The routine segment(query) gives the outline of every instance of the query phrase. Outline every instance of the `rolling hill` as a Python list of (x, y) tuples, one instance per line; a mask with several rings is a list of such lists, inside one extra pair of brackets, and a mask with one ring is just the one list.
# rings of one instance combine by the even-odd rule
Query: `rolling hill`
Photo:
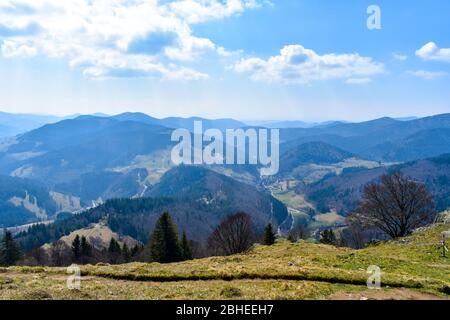
[[(292, 145), (315, 141), (321, 141), (346, 150), (362, 158), (370, 160), (395, 161), (411, 161), (431, 157), (448, 152), (449, 147), (448, 130), (450, 123), (450, 114), (443, 114), (429, 117), (402, 121), (390, 118), (383, 118), (365, 122), (337, 124), (321, 128), (305, 128), (286, 129), (281, 131), (282, 142), (288, 142)], [(406, 149), (407, 144), (412, 149)]]
[(241, 211), (248, 213), (253, 219), (255, 224), (259, 227), (264, 226), (271, 218), (275, 224), (281, 224), (287, 217), (287, 210), (283, 204), (266, 193), (260, 192), (253, 186), (245, 183), (239, 182), (232, 178), (202, 167), (190, 166), (179, 166), (169, 171), (162, 177), (160, 182), (148, 191), (144, 196), (157, 197), (172, 197), (180, 199), (191, 199), (199, 203), (205, 204), (215, 211), (225, 214)]
[[(302, 241), (297, 243), (281, 241), (272, 246), (255, 245), (248, 253), (226, 257), (214, 257), (172, 264), (144, 263), (134, 263), (118, 265), (91, 265), (81, 266), (82, 284), (80, 290), (66, 290), (67, 272), (66, 268), (43, 267), (13, 267), (1, 269), (0, 280), (2, 287), (0, 299), (109, 299), (113, 300), (130, 299), (174, 299), (215, 299), (246, 300), (251, 299), (272, 300), (331, 299), (360, 300), (377, 299), (384, 300), (449, 299), (444, 292), (450, 285), (449, 277), (450, 265), (448, 257), (443, 259), (439, 243), (442, 232), (450, 229), (449, 220), (417, 231), (409, 237), (383, 243), (360, 250), (341, 248)], [(380, 290), (368, 290), (367, 285), (367, 268), (374, 265), (379, 266), (382, 272), (381, 285)]]
[(450, 128), (441, 128), (422, 130), (404, 138), (394, 140), (380, 144), (363, 151), (361, 154), (368, 158), (387, 161), (399, 161), (401, 162), (414, 160), (437, 156), (446, 153), (450, 153)]
[(86, 227), (72, 232), (68, 235), (64, 236), (59, 239), (65, 242), (70, 247), (77, 234), (80, 238), (84, 236), (87, 239), (88, 243), (98, 250), (108, 249), (109, 244), (110, 240), (115, 239), (122, 248), (125, 243), (130, 249), (136, 245), (142, 245), (137, 241), (130, 237), (126, 236), (122, 236), (114, 232), (106, 225), (102, 222), (92, 224)]
[(338, 176), (330, 176), (306, 188), (300, 185), (296, 193), (305, 194), (309, 201), (315, 204), (319, 211), (327, 212), (331, 209), (335, 209), (340, 215), (347, 215), (356, 207), (359, 200), (362, 189), (366, 184), (377, 180), (383, 174), (395, 171), (400, 171), (406, 175), (419, 182), (424, 183), (428, 190), (434, 197), (436, 209), (440, 211), (445, 210), (450, 207), (450, 155), (446, 154), (438, 157), (401, 164), (388, 167), (382, 167), (371, 169), (356, 169), (344, 170), (344, 173)]
[(15, 128), (8, 125), (2, 124), (0, 124), (0, 138), (14, 136), (19, 133), (21, 132)]
[(101, 202), (106, 199), (127, 197), (130, 198), (140, 196), (147, 187), (147, 183), (145, 181), (148, 175), (147, 169), (134, 169), (124, 173), (112, 171), (96, 171), (83, 174), (79, 177), (68, 182), (63, 182), (55, 185), (53, 189), (61, 193), (79, 197), (82, 201), (82, 205), (89, 205), (93, 201)]
[(160, 119), (149, 116), (143, 113), (134, 113), (129, 112), (110, 117), (113, 119), (121, 121), (130, 121), (139, 122), (151, 125), (156, 125), (174, 129), (180, 128), (187, 129), (192, 132), (194, 128), (194, 121), (201, 121), (203, 125), (203, 129), (206, 130), (212, 128), (218, 129), (223, 131), (227, 129), (231, 129), (247, 127), (247, 125), (243, 123), (233, 119), (218, 119), (212, 120), (199, 117), (182, 118), (180, 117), (171, 117)]
[[(38, 180), (47, 185), (50, 189), (83, 196), (84, 201), (94, 200), (108, 188), (114, 186), (105, 186), (103, 182), (107, 180), (114, 184), (118, 179), (126, 180), (131, 174), (127, 172), (112, 172), (115, 167), (128, 166), (140, 155), (147, 155), (166, 149), (171, 145), (170, 136), (171, 130), (164, 127), (148, 125), (140, 122), (124, 121), (89, 116), (63, 121), (34, 130), (16, 138), (16, 140), (7, 147), (5, 152), (0, 156), (0, 169), (3, 173)], [(84, 197), (84, 196), (93, 192), (86, 190), (78, 190), (90, 173), (99, 177), (99, 190), (95, 191), (93, 196)], [(127, 196), (132, 193), (139, 189), (134, 187), (117, 196)]]
[[(141, 113), (125, 113), (111, 117), (83, 116), (46, 125), (18, 136), (14, 139), (3, 142), (0, 154), (0, 170), (2, 174), (28, 178), (39, 181), (52, 190), (78, 196), (86, 203), (98, 198), (125, 197), (136, 195), (144, 186), (144, 180), (147, 175), (152, 182), (158, 180), (160, 175), (170, 168), (170, 158), (163, 162), (159, 161), (170, 154), (170, 147), (174, 145), (171, 139), (172, 128), (181, 127), (192, 128), (194, 120), (203, 120), (204, 127), (233, 128), (245, 125), (230, 119), (209, 120), (198, 118), (177, 118), (157, 119)], [(94, 176), (98, 179), (97, 183), (85, 189)], [(141, 170), (148, 170), (147, 174)], [(118, 185), (123, 182), (123, 187)]]
[(0, 228), (8, 227), (52, 218), (57, 213), (57, 205), (51, 196), (49, 190), (35, 182), (25, 179), (0, 175)]
[[(201, 118), (175, 118), (157, 119), (142, 113), (124, 113), (116, 116), (81, 116), (46, 125), (9, 139), (2, 140), (0, 144), (0, 174), (30, 179), (52, 192), (79, 199), (81, 206), (90, 206), (92, 201), (105, 200), (113, 198), (151, 196), (172, 196), (168, 187), (156, 186), (166, 172), (174, 167), (170, 160), (170, 149), (173, 144), (169, 138), (174, 127), (185, 127), (191, 130), (193, 121)], [(335, 193), (333, 188), (344, 189), (346, 174), (356, 170), (361, 176), (355, 179), (367, 182), (362, 176), (377, 176), (386, 169), (379, 168), (364, 174), (362, 167), (375, 167), (384, 165), (383, 161), (394, 162), (413, 161), (419, 159), (433, 157), (450, 151), (450, 115), (446, 114), (426, 118), (401, 120), (385, 118), (359, 123), (335, 123), (307, 128), (293, 128), (281, 129), (281, 143), (280, 174), (273, 179), (294, 179), (299, 181), (299, 189), (326, 177), (324, 181), (303, 192), (322, 209), (327, 209), (329, 201), (320, 201), (334, 196), (323, 195)], [(211, 166), (210, 169), (239, 181), (248, 183), (263, 190), (266, 183), (260, 177), (257, 166)], [(220, 129), (241, 127), (246, 125), (233, 119), (203, 120), (205, 128), (216, 127)], [(345, 211), (352, 207), (359, 192), (341, 192), (335, 208)], [(344, 172), (340, 186), (329, 185), (330, 175), (337, 174)], [(428, 179), (434, 180), (447, 175), (436, 169)], [(437, 196), (438, 207), (444, 209), (447, 202), (441, 194)], [(361, 186), (349, 181), (350, 188), (357, 188)], [(207, 184), (203, 191), (210, 188), (214, 191), (215, 186)], [(210, 177), (202, 182), (211, 183), (214, 179)], [(176, 185), (178, 181), (174, 178), (170, 184)], [(28, 218), (17, 221), (29, 222)], [(248, 187), (238, 186), (244, 190)]]
[(309, 142), (297, 146), (283, 145), (281, 149), (285, 151), (280, 155), (280, 168), (279, 175), (283, 175), (288, 174), (295, 170), (298, 166), (308, 164), (333, 164), (338, 163), (350, 158), (354, 157), (354, 155), (346, 151), (323, 142)]
[(170, 212), (181, 233), (184, 229), (190, 239), (197, 240), (205, 240), (225, 216), (242, 211), (250, 215), (257, 231), (261, 232), (267, 223), (271, 221), (276, 225), (282, 224), (288, 216), (287, 208), (279, 201), (268, 194), (260, 192), (254, 187), (237, 181), (201, 167), (189, 167), (183, 166), (172, 169), (163, 176), (160, 183), (151, 188), (144, 198), (130, 199), (116, 199), (110, 200), (97, 207), (64, 220), (45, 226), (37, 226), (30, 228), (28, 233), (22, 234), (19, 238), (24, 248), (30, 249), (58, 239), (76, 230), (84, 228), (105, 218), (112, 231), (124, 236), (128, 236), (145, 243), (157, 220), (164, 211)]
[(55, 123), (62, 120), (66, 118), (71, 118), (75, 116), (61, 117), (48, 115), (26, 114), (16, 114), (12, 113), (0, 112), (0, 138), (5, 137), (14, 136), (40, 127), (47, 124), (51, 123)]

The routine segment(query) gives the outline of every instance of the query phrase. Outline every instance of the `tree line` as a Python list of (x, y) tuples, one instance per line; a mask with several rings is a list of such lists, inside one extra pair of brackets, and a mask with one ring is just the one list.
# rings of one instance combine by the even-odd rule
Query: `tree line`
[[(168, 263), (189, 260), (206, 256), (219, 255), (231, 255), (246, 252), (258, 239), (251, 218), (248, 214), (241, 212), (225, 217), (207, 240), (205, 246), (188, 239), (185, 231), (179, 236), (177, 227), (169, 213), (165, 211), (159, 218), (145, 246), (136, 244), (130, 248), (126, 242), (120, 243), (115, 239), (111, 237), (108, 248), (99, 249), (92, 245), (85, 236), (76, 235), (70, 245), (62, 239), (47, 245), (36, 248), (22, 255), (17, 244), (9, 231), (5, 231), (1, 246), (0, 255), (0, 264), (7, 265), (21, 264), (26, 265), (37, 265), (66, 266), (73, 263), (84, 264), (93, 264), (101, 262), (113, 264), (125, 263), (135, 261)], [(271, 233), (271, 245), (275, 242), (276, 236), (269, 223)], [(263, 242), (269, 244), (265, 237), (268, 231), (267, 227)]]

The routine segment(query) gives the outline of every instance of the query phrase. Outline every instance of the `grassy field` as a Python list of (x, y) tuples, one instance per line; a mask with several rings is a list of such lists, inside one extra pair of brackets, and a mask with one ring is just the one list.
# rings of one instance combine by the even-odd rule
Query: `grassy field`
[(291, 208), (299, 210), (313, 208), (313, 206), (306, 201), (303, 195), (300, 195), (296, 194), (294, 190), (289, 190), (291, 191), (282, 192), (278, 192), (274, 193), (275, 197), (282, 202), (287, 206)]
[[(450, 224), (441, 224), (421, 231), (401, 240), (384, 243), (361, 250), (354, 250), (304, 242), (292, 243), (282, 241), (273, 246), (256, 246), (246, 254), (227, 257), (216, 257), (164, 265), (153, 263), (134, 263), (122, 265), (90, 265), (81, 267), (82, 277), (81, 289), (73, 291), (66, 288), (67, 273), (65, 268), (14, 267), (0, 269), (0, 299), (7, 299), (445, 299), (449, 297), (439, 290), (446, 286), (450, 286), (450, 259), (441, 257), (441, 249), (439, 245), (440, 233), (450, 229)], [(365, 270), (372, 265), (378, 265), (382, 271), (382, 290), (369, 290), (366, 285), (368, 275)]]
[(296, 178), (307, 184), (311, 184), (323, 179), (326, 175), (330, 174), (334, 174), (338, 175), (342, 174), (344, 169), (353, 168), (366, 168), (371, 169), (377, 167), (388, 164), (383, 164), (373, 161), (369, 161), (355, 158), (351, 158), (339, 163), (327, 165), (313, 164), (307, 164), (301, 165), (296, 168), (292, 170), (291, 175)]

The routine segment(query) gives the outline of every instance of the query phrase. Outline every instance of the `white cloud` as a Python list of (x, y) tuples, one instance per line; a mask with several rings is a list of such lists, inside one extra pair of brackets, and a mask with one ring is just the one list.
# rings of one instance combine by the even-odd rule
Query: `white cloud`
[(442, 78), (447, 76), (448, 74), (445, 72), (439, 72), (420, 70), (410, 70), (412, 71), (407, 71), (407, 73), (413, 76), (421, 78), (427, 80), (434, 80)]
[(89, 52), (84, 56), (80, 56), (70, 61), (70, 66), (85, 66), (83, 73), (87, 76), (94, 78), (122, 78), (145, 77), (152, 77), (170, 80), (203, 80), (208, 78), (208, 75), (200, 72), (171, 63), (166, 65), (159, 62), (154, 57), (143, 55), (124, 55), (113, 50), (106, 50), (99, 52)]
[(417, 56), (425, 60), (429, 60), (446, 62), (450, 62), (450, 48), (439, 48), (434, 42), (430, 42), (426, 44), (423, 47), (416, 51), (416, 56)]
[(35, 56), (37, 52), (37, 50), (33, 47), (28, 46), (28, 45), (13, 41), (5, 40), (1, 46), (1, 51), (4, 57), (8, 58), (23, 57), (27, 57), (27, 58)]
[(254, 57), (241, 60), (231, 68), (237, 72), (250, 74), (251, 78), (255, 80), (269, 82), (278, 82), (290, 84), (303, 84), (318, 80), (343, 79), (354, 83), (359, 81), (368, 82), (371, 76), (384, 73), (384, 64), (375, 62), (370, 57), (363, 57), (356, 53), (346, 54), (330, 54), (320, 55), (316, 53), (311, 49), (307, 49), (300, 45), (289, 45), (282, 48), (279, 56), (273, 56), (266, 60)]
[(401, 61), (406, 61), (408, 58), (408, 56), (402, 54), (394, 53), (393, 55), (394, 59)]
[(263, 2), (259, 0), (179, 0), (169, 1), (147, 0), (64, 0), (0, 0), (0, 38), (2, 55), (7, 58), (28, 57), (39, 54), (51, 57), (67, 58), (71, 66), (81, 68), (85, 74), (91, 77), (138, 75), (156, 76), (165, 79), (204, 79), (207, 75), (183, 66), (184, 62), (193, 60), (202, 54), (209, 53), (224, 55), (228, 52), (208, 39), (194, 36), (190, 24), (228, 17), (259, 6)]
[(199, 23), (211, 20), (220, 19), (237, 14), (241, 13), (245, 10), (259, 7), (261, 5), (259, 1), (255, 0), (230, 0), (226, 1), (210, 0), (181, 0), (170, 3), (169, 7), (175, 14), (183, 18), (189, 23)]
[(349, 78), (351, 79), (347, 79), (346, 82), (348, 84), (358, 84), (362, 85), (363, 84), (367, 84), (371, 82), (372, 80), (369, 78)]
[(227, 50), (223, 47), (218, 47), (217, 50), (217, 52), (220, 56), (225, 57), (233, 57), (239, 56), (243, 54), (243, 50), (229, 51)]

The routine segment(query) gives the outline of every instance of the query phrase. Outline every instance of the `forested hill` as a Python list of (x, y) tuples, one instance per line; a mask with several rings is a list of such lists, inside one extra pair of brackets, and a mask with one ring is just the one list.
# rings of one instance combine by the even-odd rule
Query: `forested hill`
[(382, 174), (386, 174), (395, 171), (400, 171), (417, 182), (424, 183), (428, 191), (433, 195), (437, 211), (442, 211), (450, 208), (450, 154), (446, 154), (438, 157), (406, 163), (389, 167), (381, 167), (373, 169), (363, 169), (365, 168), (345, 170), (343, 174), (338, 176), (330, 176), (319, 182), (306, 188), (299, 186), (298, 193), (305, 192), (308, 200), (315, 204), (319, 210), (326, 212), (332, 209), (343, 215), (350, 213), (356, 206), (360, 196), (362, 189), (366, 184), (378, 180)]
[[(245, 212), (250, 215), (257, 231), (261, 232), (266, 224), (270, 221), (277, 225), (282, 223), (288, 216), (287, 208), (279, 201), (268, 194), (260, 192), (254, 187), (237, 181), (204, 168), (182, 166), (171, 170), (161, 179), (161, 183), (155, 186), (153, 191), (149, 192), (149, 198), (129, 199), (113, 199), (100, 206), (69, 218), (46, 226), (41, 225), (32, 227), (28, 232), (18, 236), (24, 249), (28, 250), (46, 243), (54, 241), (75, 230), (86, 227), (90, 224), (105, 219), (110, 228), (119, 234), (128, 236), (145, 243), (157, 220), (161, 213), (169, 211), (180, 231), (185, 231), (190, 239), (197, 240), (205, 240), (225, 216), (238, 212)], [(169, 186), (172, 186), (172, 192), (169, 192)]]
[(0, 175), (0, 227), (8, 227), (16, 225), (24, 224), (35, 221), (38, 219), (44, 220), (54, 215), (57, 209), (55, 203), (51, 197), (48, 189), (38, 183), (31, 180), (8, 176)]

